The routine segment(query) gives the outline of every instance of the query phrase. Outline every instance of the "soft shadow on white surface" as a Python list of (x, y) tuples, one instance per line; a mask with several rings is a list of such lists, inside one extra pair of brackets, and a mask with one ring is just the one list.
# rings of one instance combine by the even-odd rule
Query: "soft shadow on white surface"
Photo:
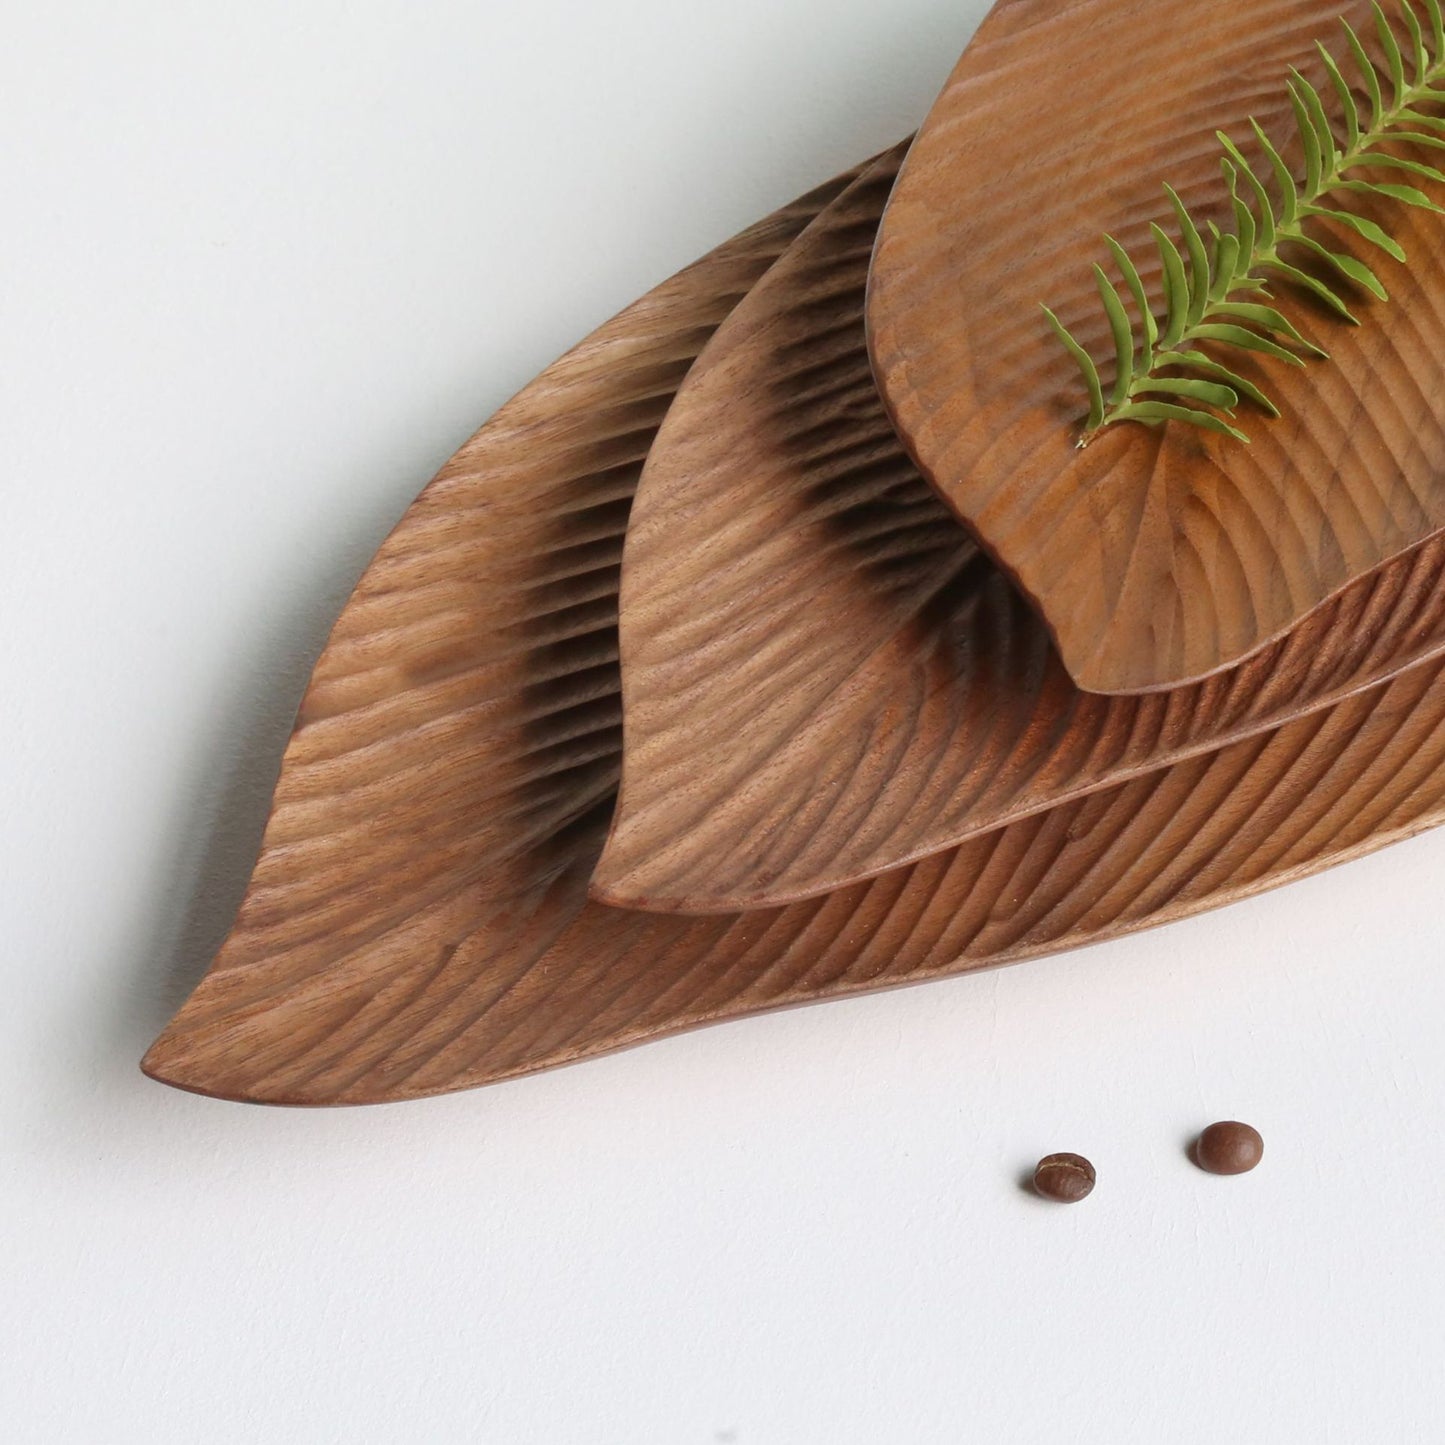
[[(606, 316), (743, 225), (913, 128), (977, 19), (980, 7), (785, 0), (592, 6), (390, 3), (185, 7), (149, 1), (33, 13), (10, 30), (0, 86), (0, 180), (14, 207), (0, 238), (6, 520), (0, 534), (0, 980), (0, 1215), (7, 1227), (3, 1438), (25, 1445), (372, 1441), (834, 1445), (984, 1441), (1262, 1441), (1430, 1439), (1441, 1401), (1443, 1243), (1432, 1184), (1444, 1093), (1441, 838), (1431, 836), (1266, 898), (1158, 933), (1000, 973), (732, 1025), (532, 1080), (416, 1105), (312, 1114), (183, 1097), (140, 1078), (135, 1061), (222, 937), (246, 878), (294, 707), (331, 621), (380, 538), (437, 466), (509, 393)], [(1191, 1134), (1214, 1117), (1247, 1117), (1266, 1134), (1266, 1164), (1242, 1180), (1206, 1179), (1183, 1156)], [(1034, 1159), (1057, 1148), (1089, 1154), (1100, 1185), (1077, 1209), (1051, 1208), (1018, 1188)]]

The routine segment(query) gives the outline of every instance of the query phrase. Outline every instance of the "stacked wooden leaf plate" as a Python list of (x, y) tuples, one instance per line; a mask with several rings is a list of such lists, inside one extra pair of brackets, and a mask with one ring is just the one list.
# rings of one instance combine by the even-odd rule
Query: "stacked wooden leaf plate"
[[(338, 621), (301, 707), (251, 886), (219, 957), (143, 1062), (156, 1079), (219, 1097), (292, 1104), (366, 1103), (471, 1087), (757, 1010), (938, 977), (1083, 944), (1216, 906), (1431, 826), (1445, 815), (1445, 304), (1445, 185), (1424, 144), (1445, 129), (1445, 35), (1433, 3), (1378, 21), (1370, 6), (1279, 0), (1201, 9), (1173, 0), (1007, 0), (984, 23), (919, 136), (776, 213), (646, 296), (552, 366), (484, 426), (421, 495), (378, 554)], [(1269, 285), (1252, 281), (1217, 130), (1265, 177), (1246, 203), (1280, 222)], [(1342, 15), (1357, 37), (1348, 73), (1331, 53)], [(1157, 363), (1172, 327), (1195, 363)], [(1271, 343), (1257, 348), (1217, 333), (1225, 323)], [(1287, 174), (1247, 149), (1265, 137)], [(1119, 413), (1100, 423), (1093, 388)]]

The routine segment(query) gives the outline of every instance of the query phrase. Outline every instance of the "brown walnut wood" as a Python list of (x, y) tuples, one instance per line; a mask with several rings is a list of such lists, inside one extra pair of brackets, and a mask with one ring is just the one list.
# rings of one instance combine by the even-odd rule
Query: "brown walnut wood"
[(864, 289), (874, 233), (904, 151), (881, 158), (818, 217), (721, 327), (681, 386), (644, 467), (624, 549), (621, 630), (625, 727), (622, 787), (610, 837), (593, 881), (593, 897), (617, 905), (688, 913), (723, 912), (795, 901), (895, 868), (1030, 813), (1288, 720), (1445, 648), (1445, 537), (1436, 537), (1357, 582), (1244, 664), (1199, 683), (1139, 697), (1085, 694), (1070, 679), (1038, 618), (959, 527), (906, 457), (872, 385), (864, 337)]
[[(234, 925), (196, 995), (146, 1057), (149, 1072), (200, 1088), (231, 1044), (227, 1030), (200, 1025), (201, 1011), (234, 994), (256, 1001), (310, 978), (322, 989), (392, 984), (439, 966), (499, 917), (517, 921), (539, 887), (575, 868), (577, 839), (601, 836), (615, 793), (621, 722), (616, 655), (616, 598), (623, 534), (642, 461), (681, 380), (708, 337), (804, 227), (857, 173), (850, 172), (775, 214), (650, 293), (558, 361), (487, 423), (414, 502), (357, 584), (315, 668), (284, 757), (261, 852)], [(253, 1025), (252, 1037), (332, 1026), (337, 1016), (314, 1003)]]
[[(1292, 65), (1329, 94), (1316, 39), (1340, 49), (1339, 14), (1372, 37), (1369, 6), (1361, 0), (1072, 0), (1005, 0), (986, 19), (918, 136), (885, 217), (873, 265), (868, 314), (874, 368), (888, 408), (923, 472), (1039, 608), (1076, 683), (1092, 691), (1137, 693), (1204, 677), (1249, 655), (1349, 584), (1445, 525), (1445, 218), (1392, 201), (1347, 197), (1348, 207), (1380, 222), (1406, 249), (1408, 269), (1335, 226), (1317, 234), (1374, 266), (1392, 297), (1385, 303), (1345, 285), (1361, 326), (1349, 327), (1286, 283), (1275, 287), (1278, 305), (1332, 356), (1301, 369), (1229, 350), (1228, 361), (1263, 386), (1284, 413), (1274, 421), (1245, 402), (1239, 414), (1251, 446), (1186, 425), (1115, 424), (1082, 450), (1075, 447), (1087, 401), (1075, 366), (1042, 318), (1041, 302), (1055, 310), (1111, 377), (1113, 350), (1090, 268), (1107, 260), (1103, 232), (1120, 239), (1158, 300), (1160, 264), (1146, 230), (1151, 220), (1178, 236), (1160, 184), (1172, 183), (1200, 223), (1229, 221), (1216, 128), (1244, 141), (1252, 114), (1278, 142), (1294, 133), (1285, 82)], [(1297, 145), (1285, 153), (1302, 175)]]
[(1283, 728), (1052, 810), (875, 881), (785, 909), (706, 919), (659, 917), (585, 903), (586, 881), (602, 841), (617, 763), (616, 562), (639, 463), (686, 366), (730, 307), (835, 187), (798, 204), (657, 290), (547, 371), (467, 445), (411, 509), (358, 586), (319, 664), (286, 756), (258, 866), (235, 926), (211, 970), (144, 1060), (153, 1077), (228, 1098), (295, 1104), (357, 1103), (414, 1097), (489, 1082), (756, 1009), (910, 982), (1083, 942), (1224, 902), (1424, 827), (1445, 811), (1445, 675), (1431, 664)]

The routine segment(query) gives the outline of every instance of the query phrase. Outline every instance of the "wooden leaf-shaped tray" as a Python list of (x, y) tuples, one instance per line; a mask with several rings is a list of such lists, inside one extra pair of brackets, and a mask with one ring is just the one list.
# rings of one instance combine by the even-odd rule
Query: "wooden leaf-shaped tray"
[[(1101, 692), (1145, 692), (1203, 677), (1248, 656), (1350, 583), (1445, 526), (1445, 216), (1378, 195), (1346, 194), (1344, 207), (1389, 232), (1409, 256), (1402, 266), (1339, 222), (1312, 222), (1328, 247), (1375, 268), (1391, 299), (1340, 282), (1360, 323), (1352, 327), (1287, 281), (1272, 300), (1330, 358), (1295, 367), (1275, 358), (1231, 350), (1226, 359), (1279, 405), (1276, 420), (1246, 402), (1236, 416), (1252, 444), (1178, 423), (1106, 426), (1082, 451), (1076, 445), (1087, 400), (1078, 370), (1039, 308), (1049, 305), (1111, 379), (1112, 335), (1091, 268), (1111, 261), (1102, 237), (1110, 232), (1136, 262), (1150, 299), (1160, 308), (1162, 261), (1147, 227), (1157, 221), (1176, 242), (1182, 237), (1162, 187), (1170, 183), (1201, 226), (1233, 224), (1215, 130), (1225, 130), (1268, 175), (1249, 117), (1280, 142), (1297, 132), (1287, 83), (1294, 66), (1326, 97), (1335, 94), (1317, 40), (1340, 52), (1343, 14), (1387, 71), (1369, 5), (1361, 0), (1277, 0), (1201, 5), (1189, 0), (1007, 0), (987, 17), (918, 136), (882, 225), (867, 304), (873, 362), (885, 402), (923, 473), (1039, 608), (1078, 686)], [(1439, 203), (1445, 188), (1410, 171), (1378, 169), (1350, 174), (1413, 183)], [(1304, 174), (1303, 145), (1284, 145), (1287, 166)], [(1411, 52), (1408, 30), (1397, 17), (1392, 33)], [(1415, 161), (1439, 161), (1439, 152), (1413, 150)]]
[(1445, 810), (1445, 675), (1429, 663), (1290, 725), (1037, 815), (883, 878), (785, 909), (689, 920), (587, 904), (586, 882), (602, 842), (619, 756), (615, 621), (617, 562), (638, 468), (680, 378), (713, 329), (807, 220), (839, 192), (835, 184), (781, 213), (652, 293), (542, 375), (464, 448), (410, 510), (356, 589), (318, 666), (287, 753), (255, 875), (220, 957), (144, 1060), (151, 1075), (184, 1088), (244, 1100), (316, 1105), (407, 1098), (484, 1083), (758, 1009), (909, 982), (1079, 943), (1210, 906), (1298, 875), (1428, 825)]
[(1102, 696), (1079, 691), (1065, 672), (1041, 622), (939, 502), (902, 450), (872, 384), (864, 338), (864, 290), (874, 234), (904, 151), (883, 156), (820, 214), (720, 328), (683, 384), (645, 464), (624, 550), (621, 628), (625, 724), (622, 785), (612, 833), (594, 878), (593, 897), (618, 905), (696, 913), (771, 906), (834, 889), (926, 856), (1015, 818), (1268, 727), (1334, 700), (1445, 648), (1445, 538), (1434, 538), (1354, 584), (1246, 662), (1205, 682), (1145, 696)]

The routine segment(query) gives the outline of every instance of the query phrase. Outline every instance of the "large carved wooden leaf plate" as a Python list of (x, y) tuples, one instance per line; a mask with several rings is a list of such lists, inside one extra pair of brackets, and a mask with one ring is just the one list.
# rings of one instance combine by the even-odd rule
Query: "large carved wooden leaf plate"
[[(1280, 141), (1296, 132), (1286, 83), (1294, 66), (1328, 97), (1334, 92), (1316, 41), (1341, 49), (1340, 14), (1383, 56), (1368, 4), (1358, 0), (1272, 0), (1203, 6), (1193, 0), (1005, 0), (986, 19), (918, 136), (882, 225), (867, 305), (873, 358), (883, 398), (924, 474), (1039, 608), (1076, 683), (1100, 692), (1141, 692), (1199, 679), (1247, 657), (1356, 579), (1445, 526), (1445, 216), (1378, 196), (1346, 195), (1343, 207), (1385, 227), (1409, 256), (1402, 266), (1338, 223), (1313, 223), (1328, 246), (1374, 267), (1391, 297), (1385, 302), (1341, 281), (1361, 325), (1351, 327), (1289, 282), (1275, 287), (1275, 304), (1331, 358), (1303, 366), (1232, 350), (1227, 361), (1272, 396), (1283, 414), (1273, 421), (1247, 403), (1237, 416), (1252, 445), (1183, 424), (1108, 426), (1082, 451), (1075, 446), (1088, 401), (1077, 369), (1039, 309), (1050, 305), (1111, 378), (1111, 331), (1091, 273), (1110, 232), (1133, 257), (1159, 310), (1162, 265), (1147, 228), (1154, 221), (1180, 239), (1161, 185), (1171, 183), (1201, 225), (1233, 218), (1214, 132), (1226, 130), (1268, 175), (1249, 117)], [(1373, 180), (1414, 180), (1438, 203), (1445, 188), (1411, 172), (1373, 170)], [(1293, 144), (1284, 158), (1301, 175), (1303, 146)], [(1397, 17), (1394, 30), (1409, 53), (1409, 34)]]
[[(149, 1055), (147, 1068), (168, 1071), (200, 1008), (237, 991), (254, 1001), (269, 988), (310, 976), (341, 989), (347, 979), (412, 978), (443, 963), (466, 940), (575, 866), (575, 837), (604, 829), (615, 790), (621, 722), (616, 663), (616, 593), (622, 541), (639, 468), (681, 379), (712, 332), (811, 219), (853, 178), (851, 172), (773, 215), (646, 296), (558, 361), (487, 423), (413, 503), (356, 586), (313, 672), (284, 760), (258, 862), (235, 923), (197, 999)], [(310, 1014), (301, 1009), (287, 1023), (304, 1034)]]
[(873, 387), (864, 336), (864, 293), (873, 237), (904, 152), (886, 154), (822, 212), (720, 328), (679, 390), (644, 468), (624, 550), (621, 631), (625, 723), (622, 786), (612, 832), (594, 878), (593, 896), (616, 905), (695, 913), (777, 905), (846, 885), (917, 859), (1037, 810), (1262, 729), (1343, 696), (1445, 647), (1445, 538), (1434, 538), (1358, 581), (1245, 663), (1203, 682), (1140, 697), (1085, 694), (1068, 677), (1043, 625), (932, 492), (904, 452)]
[(1080, 943), (1226, 901), (1426, 826), (1445, 811), (1445, 674), (1428, 664), (1287, 726), (1042, 813), (877, 880), (783, 909), (692, 919), (624, 911), (586, 902), (587, 880), (601, 845), (619, 760), (615, 617), (618, 555), (639, 463), (684, 372), (713, 329), (836, 186), (798, 203), (653, 293), (550, 369), (464, 448), (416, 503), (363, 578), (319, 664), (286, 756), (259, 863), (234, 928), (212, 968), (144, 1060), (151, 1075), (181, 1087), (242, 1100), (323, 1105), (408, 1098), (489, 1082), (756, 1009), (910, 982)]

